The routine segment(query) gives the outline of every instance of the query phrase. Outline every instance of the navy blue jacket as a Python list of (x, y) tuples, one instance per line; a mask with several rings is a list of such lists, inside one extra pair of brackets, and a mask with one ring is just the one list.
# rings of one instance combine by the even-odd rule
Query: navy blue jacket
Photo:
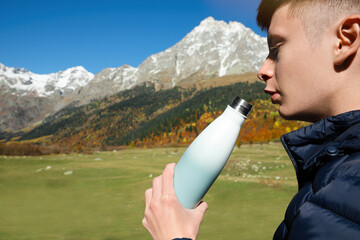
[(360, 111), (352, 111), (324, 119), (312, 125), (284, 135), (281, 140), (295, 168), (298, 181), (299, 190), (290, 203), (286, 211), (284, 220), (274, 234), (274, 240), (284, 239), (289, 240), (351, 240), (360, 239)]

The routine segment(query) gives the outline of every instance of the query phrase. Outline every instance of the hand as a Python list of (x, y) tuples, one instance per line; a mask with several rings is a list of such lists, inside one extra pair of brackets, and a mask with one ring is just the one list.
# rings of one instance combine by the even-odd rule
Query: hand
[(145, 201), (146, 205), (145, 210), (145, 216), (142, 221), (143, 225), (151, 235), (154, 240), (170, 240), (174, 238), (190, 238), (194, 240), (196, 239), (199, 231), (200, 224), (208, 207), (206, 203), (202, 202), (194, 209), (185, 209), (178, 200), (174, 190), (173, 179), (175, 166), (175, 162), (167, 165), (162, 175), (156, 177), (153, 181), (153, 188), (146, 190), (145, 195)]

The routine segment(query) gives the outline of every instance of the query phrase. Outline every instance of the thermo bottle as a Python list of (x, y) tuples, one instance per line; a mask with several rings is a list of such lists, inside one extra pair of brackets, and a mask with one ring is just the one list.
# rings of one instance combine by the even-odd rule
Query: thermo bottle
[(244, 100), (236, 96), (223, 113), (204, 129), (201, 133), (190, 145), (176, 165), (174, 175), (174, 186), (175, 192), (181, 204), (186, 208), (195, 208), (204, 196), (224, 167), (235, 145), (241, 126), (247, 117), (252, 108), (252, 106)]

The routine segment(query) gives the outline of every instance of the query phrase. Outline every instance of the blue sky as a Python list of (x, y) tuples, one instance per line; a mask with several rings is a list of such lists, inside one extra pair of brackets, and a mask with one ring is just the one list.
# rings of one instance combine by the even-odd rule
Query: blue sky
[(0, 63), (12, 67), (23, 67), (35, 73), (43, 74), (60, 71), (75, 66), (83, 66), (89, 71), (95, 74), (107, 67), (117, 67), (126, 64), (136, 67), (150, 55), (163, 51), (178, 42), (204, 19), (211, 16), (218, 20), (241, 22), (259, 35), (266, 36), (256, 25), (256, 10), (260, 0), (117, 0), (8, 0), (0, 0)]

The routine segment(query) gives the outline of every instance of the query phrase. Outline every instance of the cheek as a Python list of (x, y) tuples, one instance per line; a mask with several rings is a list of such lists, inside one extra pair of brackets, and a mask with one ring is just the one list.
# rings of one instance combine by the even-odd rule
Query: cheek
[(285, 49), (279, 57), (278, 61), (276, 65), (276, 77), (280, 90), (286, 95), (299, 96), (299, 97), (303, 96), (304, 97), (309, 94), (310, 95), (317, 91), (318, 87), (317, 80), (320, 76), (321, 67), (316, 66), (316, 61), (312, 58), (310, 53), (306, 51), (302, 51), (298, 48), (292, 51)]

